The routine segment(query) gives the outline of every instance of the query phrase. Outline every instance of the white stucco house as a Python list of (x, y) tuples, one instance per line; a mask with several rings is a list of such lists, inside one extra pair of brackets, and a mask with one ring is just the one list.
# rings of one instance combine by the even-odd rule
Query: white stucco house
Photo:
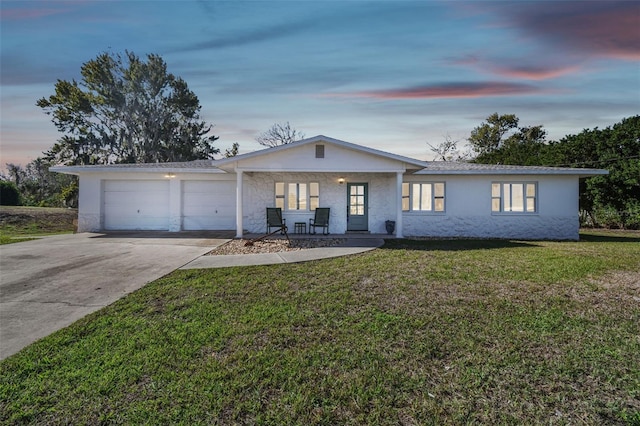
[(319, 135), (289, 144), (218, 160), (202, 160), (180, 163), (124, 164), (97, 166), (58, 166), (51, 170), (79, 176), (78, 232), (97, 232), (115, 230), (233, 230), (239, 239), (246, 233), (264, 233), (266, 229), (266, 207), (280, 207), (292, 232), (295, 223), (308, 223), (316, 207), (330, 207), (330, 231), (333, 235), (354, 232), (386, 233), (385, 221), (395, 221), (395, 236), (463, 237), (577, 240), (579, 231), (578, 204), (579, 178), (607, 174), (607, 170), (568, 168), (507, 166), (448, 162), (426, 162)]

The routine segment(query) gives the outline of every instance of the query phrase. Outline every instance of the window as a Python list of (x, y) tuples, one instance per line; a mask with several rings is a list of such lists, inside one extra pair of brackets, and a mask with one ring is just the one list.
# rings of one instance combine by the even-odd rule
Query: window
[(421, 211), (444, 212), (445, 208), (445, 187), (444, 183), (402, 183), (402, 211)]
[(307, 210), (307, 187), (306, 183), (288, 183), (288, 210)]
[(492, 183), (492, 212), (536, 213), (537, 183)]
[(325, 146), (320, 144), (319, 145), (315, 145), (315, 157), (318, 158), (324, 158), (325, 156)]
[(410, 209), (410, 184), (408, 183), (403, 183), (402, 186), (402, 210), (405, 211), (409, 211)]
[(284, 209), (292, 211), (301, 210), (315, 210), (319, 205), (319, 185), (317, 182), (305, 183), (293, 183), (275, 182), (275, 206)]
[(275, 206), (276, 208), (280, 208), (284, 210), (285, 206), (285, 186), (284, 182), (276, 182), (275, 187)]
[(313, 182), (309, 184), (309, 206), (311, 211), (315, 211), (315, 209), (319, 207), (319, 185), (317, 182)]

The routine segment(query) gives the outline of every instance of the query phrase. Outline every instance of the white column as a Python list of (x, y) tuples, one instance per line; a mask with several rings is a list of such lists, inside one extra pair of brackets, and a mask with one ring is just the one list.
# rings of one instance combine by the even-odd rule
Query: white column
[(236, 187), (236, 238), (243, 238), (243, 171), (236, 169), (237, 180)]
[(182, 228), (182, 181), (175, 177), (169, 178), (169, 231), (174, 232), (179, 232)]
[(403, 234), (402, 203), (402, 194), (403, 172), (397, 172), (396, 181), (396, 221), (395, 232), (396, 238), (403, 238)]

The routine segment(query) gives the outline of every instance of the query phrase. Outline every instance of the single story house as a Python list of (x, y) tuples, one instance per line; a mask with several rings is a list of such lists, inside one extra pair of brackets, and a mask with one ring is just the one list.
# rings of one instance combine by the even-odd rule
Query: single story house
[(385, 221), (394, 221), (396, 237), (477, 237), (486, 238), (578, 240), (579, 220), (578, 194), (580, 178), (608, 174), (606, 170), (592, 169), (490, 165), (453, 162), (426, 162), (319, 135), (289, 144), (218, 160), (201, 160), (178, 163), (130, 164), (53, 167), (52, 171), (79, 175), (79, 199), (78, 232), (96, 232), (114, 230), (234, 230), (239, 239), (246, 233), (264, 233), (266, 229), (266, 207), (280, 207), (291, 230), (295, 222), (308, 223), (316, 207), (330, 207), (330, 231), (333, 235), (354, 232), (386, 233)]

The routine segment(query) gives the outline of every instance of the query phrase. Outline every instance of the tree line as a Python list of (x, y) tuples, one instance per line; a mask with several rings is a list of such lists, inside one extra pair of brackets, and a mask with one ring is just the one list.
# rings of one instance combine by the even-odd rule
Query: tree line
[[(7, 173), (0, 176), (0, 203), (7, 204), (17, 198), (19, 204), (47, 206), (77, 206), (78, 183), (76, 177), (49, 172), (49, 167), (56, 165), (83, 165), (188, 161), (213, 158), (220, 152), (214, 143), (220, 138), (212, 134), (213, 126), (200, 119), (200, 101), (183, 79), (168, 72), (166, 63), (159, 55), (151, 54), (143, 59), (130, 52), (124, 54), (104, 53), (81, 66), (81, 81), (58, 80), (53, 95), (39, 99), (36, 104), (47, 114), (62, 135), (50, 149), (24, 167), (7, 163)], [(550, 166), (607, 168), (610, 175), (594, 177), (581, 181), (580, 206), (586, 218), (594, 225), (640, 228), (640, 116), (631, 117), (604, 129), (586, 129), (576, 135), (568, 135), (558, 141), (548, 141), (543, 125), (519, 126), (519, 119), (515, 115), (494, 113), (470, 133), (466, 150), (458, 150), (458, 142), (448, 137), (440, 145), (431, 147), (438, 160), (533, 166)], [(304, 134), (287, 123), (275, 125), (255, 138), (258, 143), (267, 147), (282, 145), (304, 138)], [(238, 155), (239, 145), (235, 143), (222, 154), (228, 157)]]

